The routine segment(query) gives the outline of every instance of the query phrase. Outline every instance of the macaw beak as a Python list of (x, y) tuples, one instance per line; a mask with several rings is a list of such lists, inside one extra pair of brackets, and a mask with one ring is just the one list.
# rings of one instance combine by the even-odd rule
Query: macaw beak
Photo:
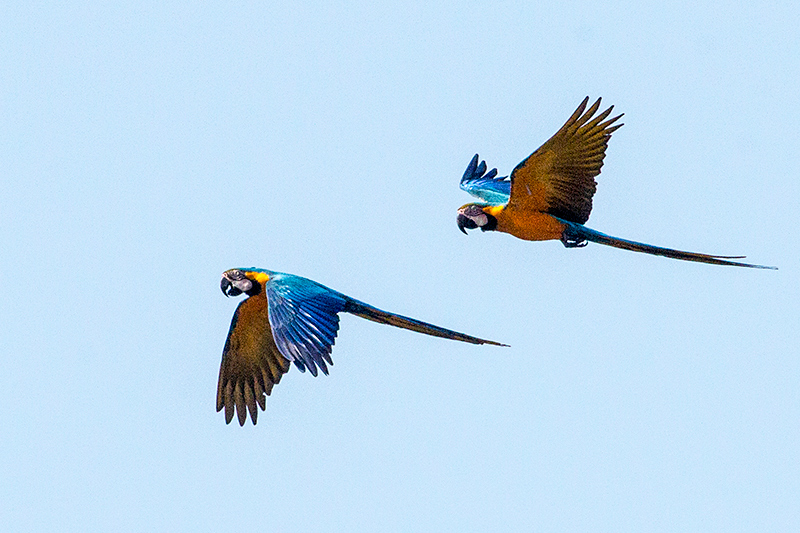
[(479, 226), (471, 219), (463, 214), (459, 213), (457, 217), (457, 224), (460, 231), (466, 235), (467, 233), (465, 229), (475, 229)]
[(241, 291), (235, 288), (232, 284), (227, 278), (223, 277), (221, 280), (220, 285), (221, 290), (226, 297), (233, 296), (241, 295)]
[(220, 285), (221, 291), (227, 296), (237, 296), (251, 289), (252, 287), (252, 282), (246, 278), (235, 280), (231, 280), (224, 274), (221, 280)]

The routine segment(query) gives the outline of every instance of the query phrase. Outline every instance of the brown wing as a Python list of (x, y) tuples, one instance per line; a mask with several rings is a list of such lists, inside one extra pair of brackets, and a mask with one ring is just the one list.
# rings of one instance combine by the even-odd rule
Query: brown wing
[(244, 425), (249, 410), (253, 424), (257, 423), (258, 405), (263, 411), (266, 407), (265, 394), (269, 395), (273, 387), (290, 368), (289, 361), (280, 354), (273, 338), (268, 318), (268, 302), (264, 291), (241, 302), (234, 314), (223, 354), (218, 383), (217, 400), (217, 412), (225, 408), (226, 424), (232, 420), (235, 407), (240, 425)]
[(592, 119), (600, 104), (600, 98), (586, 111), (588, 96), (559, 131), (513, 170), (511, 177), (512, 184), (508, 209), (545, 212), (563, 219), (582, 224), (588, 220), (592, 205), (592, 197), (596, 190), (595, 176), (600, 173), (608, 141), (613, 131), (620, 128), (622, 124), (611, 126), (621, 115), (605, 120), (612, 111), (613, 105)]

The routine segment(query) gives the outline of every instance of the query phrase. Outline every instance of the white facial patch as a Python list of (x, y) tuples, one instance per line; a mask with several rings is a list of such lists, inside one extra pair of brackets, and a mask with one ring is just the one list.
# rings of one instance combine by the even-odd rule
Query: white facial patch
[(482, 227), (488, 224), (488, 218), (486, 214), (484, 213), (479, 214), (481, 215), (475, 215), (468, 217), (476, 223), (478, 227)]
[(233, 286), (242, 291), (245, 292), (249, 291), (252, 287), (252, 283), (249, 279), (245, 278), (244, 279), (233, 281)]

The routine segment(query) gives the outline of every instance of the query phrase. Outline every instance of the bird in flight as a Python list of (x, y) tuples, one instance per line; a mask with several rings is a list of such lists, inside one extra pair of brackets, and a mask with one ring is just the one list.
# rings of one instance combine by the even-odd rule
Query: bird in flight
[(628, 250), (695, 262), (755, 268), (776, 269), (771, 267), (731, 261), (745, 256), (721, 256), (675, 250), (614, 237), (584, 226), (592, 210), (592, 199), (597, 185), (594, 178), (600, 173), (608, 142), (613, 132), (623, 125), (615, 124), (622, 115), (609, 118), (613, 105), (594, 117), (600, 106), (600, 98), (587, 111), (587, 96), (560, 130), (531, 155), (515, 167), (509, 177), (497, 177), (497, 168), (486, 172), (488, 166), (475, 155), (464, 173), (460, 187), (483, 202), (466, 204), (458, 210), (457, 225), (461, 231), (479, 228), (483, 231), (499, 231), (529, 241), (560, 240), (567, 248), (584, 247), (589, 241)]
[(307, 369), (316, 377), (319, 370), (328, 375), (328, 365), (334, 365), (330, 356), (339, 326), (339, 312), (346, 312), (373, 321), (430, 335), (474, 344), (507, 345), (467, 335), (417, 320), (381, 310), (331, 289), (312, 280), (295, 275), (254, 268), (228, 270), (223, 273), (220, 286), (226, 296), (248, 295), (235, 310), (223, 352), (217, 391), (217, 411), (225, 410), (226, 423), (230, 423), (236, 410), (240, 426), (245, 424), (248, 409), (253, 425), (257, 423), (258, 407), (265, 411), (267, 395), (289, 369), (291, 361), (302, 373)]

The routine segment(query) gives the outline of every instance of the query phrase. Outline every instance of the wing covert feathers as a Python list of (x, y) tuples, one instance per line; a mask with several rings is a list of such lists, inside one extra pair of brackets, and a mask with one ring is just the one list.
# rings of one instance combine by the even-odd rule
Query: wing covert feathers
[(600, 173), (608, 142), (613, 132), (623, 125), (613, 125), (622, 115), (607, 119), (614, 107), (612, 106), (593, 118), (600, 105), (600, 98), (587, 110), (588, 96), (557, 133), (514, 169), (511, 175), (511, 194), (508, 209), (545, 212), (563, 219), (582, 224), (588, 220), (592, 206), (592, 198), (596, 190), (595, 177)]

